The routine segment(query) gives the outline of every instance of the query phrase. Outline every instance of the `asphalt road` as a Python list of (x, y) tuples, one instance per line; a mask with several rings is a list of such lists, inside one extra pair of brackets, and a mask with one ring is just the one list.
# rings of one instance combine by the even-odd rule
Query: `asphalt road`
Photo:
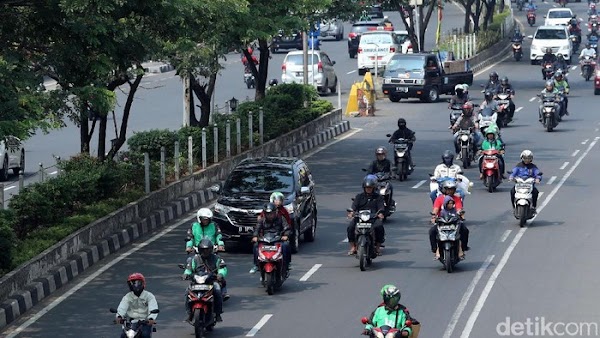
[[(447, 274), (439, 263), (432, 260), (427, 239), (429, 201), (427, 179), (445, 149), (452, 149), (446, 103), (423, 104), (416, 101), (380, 102), (377, 117), (351, 119), (355, 131), (306, 158), (316, 180), (319, 220), (316, 242), (303, 244), (294, 259), (295, 270), (280, 292), (268, 297), (255, 275), (248, 274), (252, 259), (249, 254), (231, 247), (224, 256), (230, 268), (229, 287), (232, 298), (225, 306), (224, 320), (210, 337), (243, 337), (254, 332), (256, 337), (297, 337), (358, 336), (361, 331), (360, 317), (369, 313), (380, 302), (379, 290), (383, 284), (394, 283), (402, 289), (402, 301), (423, 324), (421, 337), (467, 337), (482, 338), (504, 336), (501, 331), (507, 316), (514, 323), (542, 317), (547, 321), (582, 322), (595, 320), (597, 309), (593, 295), (595, 290), (596, 219), (592, 213), (594, 200), (580, 198), (597, 192), (599, 184), (591, 179), (600, 162), (596, 143), (600, 138), (600, 120), (596, 115), (597, 97), (593, 96), (592, 83), (585, 83), (576, 70), (570, 75), (571, 95), (569, 106), (571, 114), (551, 133), (545, 132), (537, 119), (537, 103), (534, 97), (543, 87), (539, 67), (508, 59), (493, 68), (501, 75), (507, 75), (517, 90), (515, 122), (502, 131), (507, 147), (506, 161), (508, 168), (517, 162), (520, 151), (526, 147), (535, 153), (535, 162), (545, 174), (540, 190), (539, 214), (527, 228), (520, 229), (510, 211), (509, 182), (504, 183), (491, 195), (478, 180), (465, 204), (472, 248), (453, 274)], [(147, 242), (135, 246), (122, 255), (111, 258), (80, 277), (59, 294), (45, 301), (3, 333), (10, 337), (10, 332), (18, 327), (25, 329), (17, 337), (46, 337), (51, 334), (63, 337), (107, 337), (119, 334), (107, 309), (115, 306), (126, 291), (125, 279), (130, 272), (139, 271), (147, 275), (148, 289), (156, 294), (161, 309), (157, 337), (189, 337), (193, 329), (184, 322), (183, 291), (187, 283), (179, 280), (180, 270), (175, 266), (184, 260), (183, 239), (188, 219), (159, 233)], [(417, 166), (409, 181), (394, 183), (398, 211), (386, 224), (387, 241), (384, 255), (375, 260), (371, 270), (360, 272), (356, 258), (345, 256), (345, 210), (354, 194), (360, 191), (361, 171), (373, 157), (374, 148), (386, 142), (385, 134), (392, 131), (398, 116), (405, 117), (418, 136), (413, 152)], [(468, 169), (465, 174), (473, 180), (477, 175), (477, 169)], [(582, 15), (585, 4), (569, 5)], [(476, 77), (476, 84), (483, 83), (487, 75)], [(251, 330), (262, 320), (264, 324), (257, 332)], [(471, 93), (481, 101), (481, 95), (474, 88)], [(306, 274), (317, 264), (321, 265), (313, 274)], [(549, 6), (542, 4), (538, 16)]]
[[(174, 71), (163, 73), (151, 73), (146, 76), (136, 94), (129, 121), (128, 137), (136, 132), (152, 129), (177, 129), (182, 125), (183, 98), (182, 100), (183, 84)], [(42, 163), (46, 177), (51, 177), (57, 174), (55, 155), (65, 159), (79, 153), (79, 129), (69, 122), (67, 127), (60, 130), (55, 130), (46, 135), (40, 133), (25, 142), (26, 156), (25, 185), (39, 181), (40, 162)], [(247, 89), (243, 79), (243, 67), (240, 61), (240, 55), (231, 53), (223, 63), (225, 67), (218, 78), (214, 99), (215, 108), (223, 113), (227, 111), (227, 101), (233, 97), (242, 101), (253, 100), (254, 90)], [(326, 51), (336, 63), (335, 69), (342, 86), (342, 105), (345, 109), (348, 94), (352, 84), (362, 78), (357, 75), (357, 59), (349, 59), (347, 52), (347, 36), (352, 25), (346, 22), (344, 40), (336, 41), (332, 38), (325, 38), (322, 42), (322, 50)], [(450, 5), (444, 13), (443, 32), (462, 25), (463, 15), (456, 6)], [(281, 66), (286, 52), (274, 54), (269, 63), (269, 78), (281, 79)], [(19, 192), (18, 177), (12, 175), (5, 185), (5, 202), (14, 194)], [(433, 14), (426, 38), (427, 47), (430, 49), (434, 46), (437, 17)], [(107, 138), (107, 148), (111, 139), (116, 137), (114, 123), (109, 115)], [(405, 29), (397, 12), (388, 12), (389, 17), (399, 30)], [(119, 107), (124, 107), (128, 87), (124, 86), (117, 93)], [(325, 97), (337, 106), (338, 96), (331, 94)], [(91, 143), (92, 154), (97, 152), (97, 136)], [(118, 108), (116, 125), (120, 126), (122, 108)]]

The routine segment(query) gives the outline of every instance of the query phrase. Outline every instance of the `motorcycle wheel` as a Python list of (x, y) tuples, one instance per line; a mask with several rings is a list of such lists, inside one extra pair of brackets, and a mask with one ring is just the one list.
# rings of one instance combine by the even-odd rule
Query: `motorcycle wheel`
[(195, 337), (198, 338), (202, 338), (204, 335), (204, 328), (205, 330), (204, 323), (204, 314), (203, 310), (197, 308), (194, 312), (194, 321)]
[(252, 85), (251, 87), (251, 82), (249, 81), (246, 82), (247, 86), (247, 89), (251, 89)]
[(520, 61), (522, 56), (521, 55), (520, 53), (516, 53), (515, 56), (514, 55), (516, 61), (518, 62)]
[(590, 68), (586, 68), (585, 72), (584, 70), (584, 75), (585, 81), (589, 81), (591, 77), (591, 73), (589, 69)]
[(519, 225), (520, 227), (524, 227), (528, 217), (528, 211), (526, 207), (522, 206), (517, 206), (517, 214), (519, 218)]
[(366, 270), (367, 262), (367, 255), (366, 248), (363, 246), (362, 246), (358, 248), (357, 253), (357, 254), (359, 258), (359, 266), (361, 271), (365, 271)]
[(275, 282), (274, 279), (273, 272), (269, 272), (271, 273), (265, 273), (265, 283), (267, 287), (267, 292), (269, 295), (273, 295), (274, 291)]
[(547, 132), (552, 132), (553, 130), (553, 121), (551, 120), (546, 120), (546, 125), (545, 123), (546, 129)]
[(486, 179), (486, 184), (489, 193), (492, 193), (494, 189), (493, 182), (493, 177), (491, 176), (487, 176)]
[(463, 164), (463, 168), (466, 169), (470, 166), (468, 154), (468, 149), (462, 149), (461, 152), (461, 157)]
[(397, 170), (397, 175), (399, 180), (402, 181), (406, 180), (406, 174), (404, 170), (404, 163), (399, 163)]
[(452, 273), (453, 270), (452, 261), (451, 251), (449, 249), (445, 249), (444, 252), (444, 260), (445, 268), (448, 273)]

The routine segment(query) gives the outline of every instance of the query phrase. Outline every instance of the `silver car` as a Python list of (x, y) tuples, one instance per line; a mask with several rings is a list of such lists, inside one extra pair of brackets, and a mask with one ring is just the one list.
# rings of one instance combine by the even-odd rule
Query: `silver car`
[[(337, 77), (334, 68), (335, 61), (331, 61), (327, 54), (321, 51), (315, 50), (314, 52), (308, 51), (308, 83), (316, 87), (319, 92), (327, 95), (328, 89), (335, 94), (337, 87)], [(288, 84), (293, 83), (303, 83), (304, 68), (303, 57), (303, 51), (292, 51), (287, 54), (282, 65), (282, 83)]]
[(320, 26), (320, 37), (334, 37), (338, 42), (344, 38), (344, 27), (342, 22), (336, 19), (332, 19), (321, 23)]

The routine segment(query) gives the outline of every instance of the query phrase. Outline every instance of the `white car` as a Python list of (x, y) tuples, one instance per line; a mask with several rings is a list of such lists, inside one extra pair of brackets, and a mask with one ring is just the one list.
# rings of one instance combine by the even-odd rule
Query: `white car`
[(570, 8), (551, 8), (544, 17), (545, 21), (544, 25), (548, 26), (557, 25), (568, 25), (570, 20), (573, 18), (573, 14)]
[[(335, 94), (337, 87), (337, 77), (334, 68), (335, 61), (331, 61), (327, 54), (318, 50), (312, 52), (308, 50), (308, 83), (316, 87), (319, 92), (326, 94), (329, 88), (330, 92)], [(292, 51), (287, 54), (282, 65), (282, 83), (288, 84), (291, 83), (303, 83), (304, 66), (303, 57), (303, 51)]]
[(2, 168), (0, 171), (0, 181), (4, 181), (8, 180), (9, 176), (9, 170), (12, 169), (14, 174), (18, 176), (21, 171), (24, 171), (25, 161), (25, 151), (22, 145), (21, 140), (17, 138), (12, 136), (8, 136), (5, 140), (0, 140), (0, 158), (2, 158)]
[(547, 48), (551, 48), (553, 54), (557, 55), (561, 53), (566, 62), (570, 65), (573, 48), (571, 40), (569, 38), (569, 34), (566, 26), (541, 26), (536, 29), (535, 35), (529, 35), (528, 38), (533, 39), (530, 50), (530, 60), (532, 65), (542, 60)]
[(358, 49), (358, 74), (362, 76), (368, 71), (375, 70), (375, 68), (383, 69), (394, 54), (402, 52), (402, 39), (398, 38), (395, 32), (383, 30), (378, 30), (374, 31), (369, 31), (362, 34)]

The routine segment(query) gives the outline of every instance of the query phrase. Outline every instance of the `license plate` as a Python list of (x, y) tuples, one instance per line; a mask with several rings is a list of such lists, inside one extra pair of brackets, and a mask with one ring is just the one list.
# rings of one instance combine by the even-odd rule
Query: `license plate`
[(370, 224), (372, 223), (358, 223), (357, 226), (358, 229), (370, 229), (372, 225)]
[(277, 251), (278, 249), (278, 247), (276, 246), (263, 245), (262, 247), (261, 245), (261, 250), (264, 251)]
[(246, 233), (253, 232), (254, 230), (254, 228), (250, 226), (240, 226), (242, 227), (237, 227), (239, 228), (239, 232), (242, 233)]
[(408, 87), (396, 87), (396, 91), (401, 92), (406, 92), (404, 93), (408, 92)]
[(500, 104), (507, 104), (510, 102), (507, 100), (498, 100), (497, 103)]
[(296, 76), (301, 77), (299, 76), (303, 76), (303, 72), (296, 72)]
[(195, 284), (197, 285), (193, 285), (189, 288), (194, 291), (206, 291), (211, 289), (212, 287), (212, 285)]

